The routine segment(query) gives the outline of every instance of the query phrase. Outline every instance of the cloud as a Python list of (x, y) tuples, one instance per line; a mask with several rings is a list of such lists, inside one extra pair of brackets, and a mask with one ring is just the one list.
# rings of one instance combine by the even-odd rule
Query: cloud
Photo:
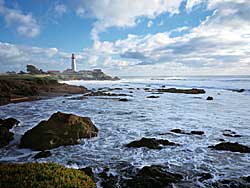
[(149, 22), (148, 20), (147, 27), (149, 28), (153, 25), (153, 21), (151, 19)]
[[(112, 61), (119, 56), (121, 61), (125, 60), (129, 66), (121, 67), (122, 73), (129, 74), (129, 70), (133, 69), (134, 74), (142, 74), (141, 69), (154, 69), (154, 74), (160, 74), (166, 71), (166, 74), (198, 74), (250, 74), (250, 23), (249, 15), (250, 7), (250, 2), (245, 0), (233, 1), (211, 0), (208, 4), (207, 8), (215, 12), (197, 27), (193, 28), (185, 27), (181, 27), (168, 32), (149, 34), (144, 36), (130, 35), (125, 39), (119, 40), (112, 42), (98, 42), (98, 46), (95, 50), (95, 55), (99, 57), (99, 61), (102, 61), (102, 57), (112, 57), (107, 60)], [(189, 31), (183, 35), (175, 37), (170, 36), (174, 32), (180, 32), (185, 30)], [(114, 63), (119, 67), (120, 66), (115, 60)], [(149, 73), (145, 70), (144, 75)], [(108, 64), (106, 62), (104, 66)]]
[(26, 37), (33, 37), (37, 36), (40, 32), (40, 27), (37, 22), (35, 18), (29, 13), (30, 14), (26, 14), (22, 13), (22, 11), (14, 9), (7, 8), (5, 5), (3, 0), (0, 3), (0, 14), (2, 14), (8, 27), (12, 26), (16, 27), (16, 31), (21, 35), (25, 36)]
[(167, 12), (174, 14), (179, 13), (179, 8), (182, 0), (146, 0), (142, 1), (126, 0), (121, 1), (119, 0), (108, 0), (104, 1), (94, 0), (88, 0), (84, 1), (81, 1), (80, 7), (84, 9), (88, 15), (97, 19), (91, 32), (93, 40), (98, 42), (99, 38), (99, 33), (104, 32), (107, 28), (112, 27), (131, 27), (135, 26), (137, 19), (143, 16), (152, 19), (161, 14)]
[(67, 7), (63, 4), (56, 4), (54, 8), (54, 9), (56, 13), (59, 17), (63, 16), (67, 11)]

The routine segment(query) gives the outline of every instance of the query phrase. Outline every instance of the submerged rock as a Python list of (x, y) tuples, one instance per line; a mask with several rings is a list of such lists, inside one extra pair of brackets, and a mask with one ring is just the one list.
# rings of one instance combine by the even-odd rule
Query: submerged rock
[(161, 98), (159, 96), (155, 96), (151, 95), (153, 96), (148, 96), (145, 98)]
[(133, 147), (135, 148), (146, 147), (150, 149), (162, 149), (162, 146), (160, 145), (169, 146), (178, 146), (179, 144), (174, 143), (167, 140), (151, 138), (146, 138), (144, 137), (140, 140), (134, 141), (126, 145), (126, 147)]
[(224, 130), (223, 132), (223, 136), (230, 137), (241, 137), (241, 135), (236, 134), (236, 132), (229, 130)]
[(135, 176), (129, 179), (125, 180), (125, 187), (130, 188), (164, 188), (170, 184), (180, 182), (183, 178), (183, 176), (182, 175), (169, 172), (165, 171), (163, 167), (154, 165), (152, 166), (146, 166), (141, 169)]
[(32, 158), (37, 159), (42, 158), (46, 158), (52, 155), (50, 151), (42, 151), (38, 153)]
[(124, 102), (128, 102), (130, 100), (126, 98), (120, 98), (119, 101)]
[(237, 143), (224, 142), (226, 143), (221, 143), (217, 144), (214, 146), (210, 146), (208, 147), (216, 150), (221, 150), (235, 152), (246, 153), (250, 153), (250, 147), (240, 144), (236, 142)]
[(231, 179), (227, 179), (216, 181), (218, 182), (213, 183), (213, 186), (217, 188), (250, 188), (250, 176), (246, 176), (248, 177), (243, 177)]
[(19, 121), (14, 118), (8, 118), (6, 119), (0, 119), (0, 126), (2, 127), (6, 127), (8, 129), (12, 129), (14, 126), (19, 124), (21, 122)]
[(185, 130), (177, 129), (173, 129), (169, 131), (175, 133), (180, 134), (184, 134), (191, 135), (189, 134), (196, 135), (203, 135), (204, 133), (204, 131), (200, 131), (196, 130), (190, 132), (190, 133), (183, 131)]
[(204, 133), (204, 131), (192, 131), (189, 133), (193, 134), (198, 135), (203, 135)]
[(71, 145), (79, 143), (79, 139), (84, 138), (89, 138), (97, 136), (98, 130), (96, 127), (88, 117), (81, 117), (76, 115), (57, 112), (52, 115), (47, 121), (41, 121), (38, 125), (31, 129), (26, 132), (21, 139), (20, 148), (28, 148), (36, 150), (45, 150), (55, 148), (64, 145)]
[(110, 93), (101, 91), (97, 91), (95, 92), (91, 92), (84, 95), (85, 96), (131, 96), (133, 95), (122, 94)]
[(166, 89), (164, 88), (160, 88), (162, 89), (157, 89), (158, 92), (163, 92), (172, 93), (176, 93), (191, 94), (202, 94), (206, 93), (205, 90), (201, 89), (195, 89), (197, 88), (189, 89), (182, 89), (170, 88)]
[(241, 93), (245, 91), (245, 89), (235, 89), (231, 91)]
[(206, 100), (213, 100), (213, 97), (209, 96), (208, 96)]

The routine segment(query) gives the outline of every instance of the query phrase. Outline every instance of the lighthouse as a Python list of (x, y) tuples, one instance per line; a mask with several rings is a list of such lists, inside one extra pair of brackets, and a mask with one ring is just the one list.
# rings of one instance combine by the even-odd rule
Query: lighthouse
[(72, 58), (71, 56), (72, 61), (71, 66), (72, 71), (76, 72), (76, 60), (75, 55), (76, 54), (72, 53)]

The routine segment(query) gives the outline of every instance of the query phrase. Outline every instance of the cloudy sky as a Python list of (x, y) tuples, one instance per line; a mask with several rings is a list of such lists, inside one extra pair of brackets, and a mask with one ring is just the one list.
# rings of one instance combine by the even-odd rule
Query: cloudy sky
[(77, 55), (77, 69), (87, 69), (100, 68), (113, 75), (167, 76), (174, 75), (250, 75), (250, 0), (60, 0), (56, 1), (46, 0), (0, 0), (0, 72), (25, 70), (25, 64), (33, 64), (45, 70), (64, 70), (70, 66), (70, 58), (72, 51)]

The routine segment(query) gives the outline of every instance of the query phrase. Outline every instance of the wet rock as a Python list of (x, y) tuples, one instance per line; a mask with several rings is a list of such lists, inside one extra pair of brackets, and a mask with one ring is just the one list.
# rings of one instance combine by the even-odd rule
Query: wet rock
[(78, 96), (80, 97), (76, 97), (68, 98), (71, 100), (82, 100), (89, 99), (85, 96)]
[(86, 167), (84, 168), (78, 169), (82, 171), (87, 175), (93, 180), (94, 180), (95, 176), (94, 177), (94, 173), (91, 167)]
[(108, 169), (104, 169), (103, 172), (100, 173), (99, 176), (101, 179), (101, 186), (104, 188), (118, 188), (118, 176), (114, 176), (113, 174), (109, 173), (110, 174), (106, 173), (110, 170)]
[(190, 132), (190, 133), (183, 131), (185, 130), (177, 129), (173, 129), (169, 131), (175, 133), (180, 134), (184, 134), (191, 135), (189, 134), (196, 135), (203, 135), (204, 133), (204, 131), (195, 130)]
[(145, 98), (161, 98), (158, 96), (148, 96)]
[(240, 144), (236, 142), (237, 143), (223, 142), (225, 143), (221, 143), (214, 145), (216, 146), (210, 146), (208, 147), (216, 150), (221, 150), (235, 152), (246, 153), (250, 153), (250, 147)]
[(13, 140), (14, 138), (14, 134), (11, 132), (10, 132), (8, 128), (1, 126), (0, 127), (0, 148), (1, 148), (9, 144), (9, 142)]
[(84, 138), (89, 138), (97, 136), (98, 130), (96, 127), (88, 117), (81, 117), (76, 115), (57, 112), (52, 115), (47, 121), (41, 121), (38, 125), (31, 129), (26, 132), (21, 139), (20, 148), (29, 148), (35, 150), (46, 150), (58, 147), (64, 145), (71, 145), (79, 143), (79, 139)]
[(241, 135), (236, 134), (236, 132), (229, 130), (224, 130), (223, 133), (224, 136), (229, 137), (241, 137)]
[(195, 89), (197, 88), (189, 89), (183, 89), (169, 88), (167, 89), (163, 88), (161, 89), (157, 89), (158, 92), (163, 92), (172, 93), (176, 93), (191, 94), (202, 94), (206, 93), (205, 90), (201, 89)]
[(185, 134), (185, 132), (183, 130), (179, 129), (173, 129), (169, 131), (172, 132), (179, 134)]
[(213, 175), (209, 173), (202, 173), (197, 176), (199, 176), (198, 181), (202, 182), (206, 180), (214, 178), (213, 177)]
[(162, 146), (160, 145), (167, 146), (178, 146), (179, 144), (174, 143), (167, 140), (151, 138), (147, 138), (143, 137), (143, 138), (139, 140), (133, 141), (125, 146), (127, 147), (131, 147), (135, 148), (146, 147), (150, 149), (162, 149)]
[(191, 134), (199, 135), (203, 135), (204, 133), (204, 131), (191, 131)]
[(120, 98), (119, 101), (124, 102), (128, 102), (130, 100), (126, 98)]
[(214, 185), (211, 186), (218, 188), (250, 188), (250, 176), (246, 176), (248, 177), (243, 177), (232, 179), (228, 179), (220, 180), (212, 184)]
[(213, 100), (213, 97), (209, 96), (208, 96), (206, 100)]
[(14, 118), (8, 118), (6, 119), (1, 119), (0, 122), (0, 126), (2, 127), (6, 127), (8, 129), (12, 129), (14, 126), (19, 124), (21, 122), (19, 121)]
[(46, 158), (52, 155), (50, 151), (42, 151), (38, 153), (32, 158), (37, 159), (42, 158)]
[(231, 91), (241, 93), (245, 91), (245, 89), (236, 89)]
[(132, 188), (164, 188), (170, 184), (180, 182), (183, 178), (183, 176), (182, 175), (169, 172), (165, 171), (165, 170), (163, 167), (154, 165), (155, 166), (146, 166), (141, 169), (135, 176), (130, 179), (125, 180), (125, 185), (127, 185), (123, 187)]
[(131, 95), (123, 94), (109, 93), (101, 91), (97, 91), (95, 92), (91, 92), (84, 95), (85, 96), (133, 96)]

